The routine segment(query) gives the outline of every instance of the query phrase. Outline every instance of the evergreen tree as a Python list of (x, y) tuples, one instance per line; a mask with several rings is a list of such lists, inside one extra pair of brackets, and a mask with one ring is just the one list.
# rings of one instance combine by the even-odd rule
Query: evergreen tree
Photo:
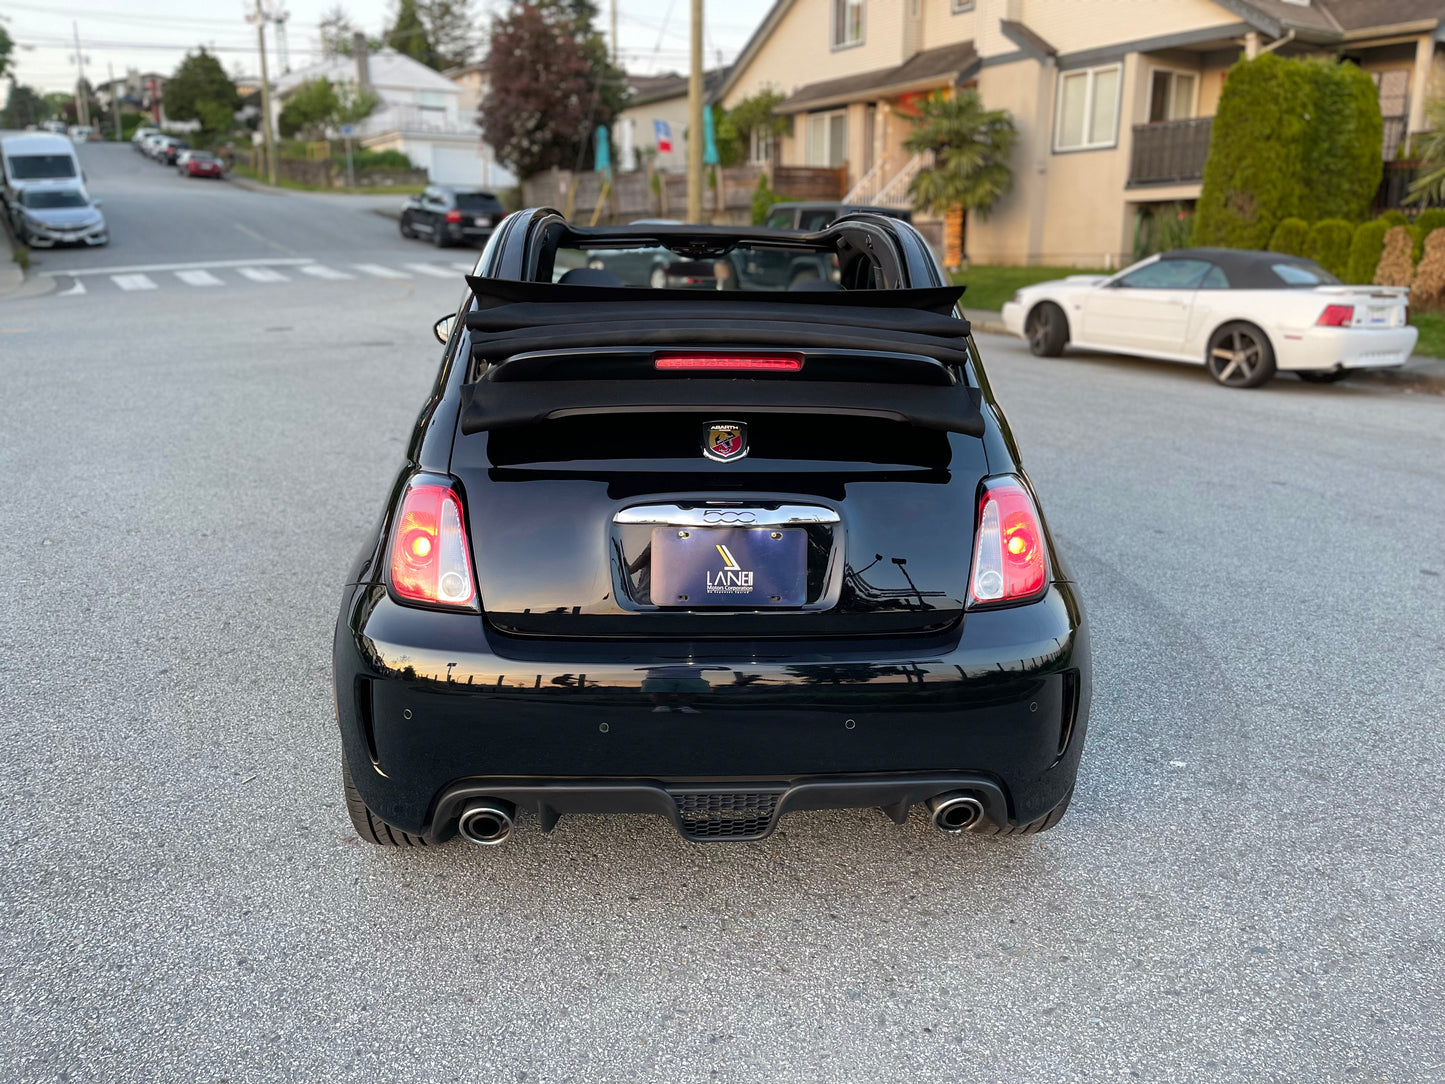
[(417, 0), (398, 0), (395, 18), (384, 39), (384, 44), (430, 67), (436, 67), (436, 55), (418, 11)]
[(240, 108), (240, 98), (235, 86), (218, 60), (201, 48), (197, 54), (187, 54), (163, 89), (166, 114), (173, 120), (196, 120), (201, 122), (203, 133), (214, 134), (229, 130), (234, 112)]

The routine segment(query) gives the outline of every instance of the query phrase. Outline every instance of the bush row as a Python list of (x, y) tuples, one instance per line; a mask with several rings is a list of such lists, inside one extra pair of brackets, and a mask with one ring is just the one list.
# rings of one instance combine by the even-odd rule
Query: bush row
[[(1326, 218), (1311, 225), (1299, 217), (1283, 218), (1275, 228), (1268, 244), (1268, 250), (1312, 259), (1343, 281), (1355, 284), (1404, 285), (1417, 286), (1417, 264), (1424, 270), (1430, 236), (1445, 227), (1445, 208), (1423, 211), (1412, 223), (1402, 212), (1390, 211), (1373, 220), (1356, 225), (1340, 218)], [(1417, 299), (1438, 298), (1439, 288), (1428, 291)], [(1436, 242), (1436, 246), (1445, 246), (1445, 233)], [(1420, 287), (1433, 285), (1425, 281)]]

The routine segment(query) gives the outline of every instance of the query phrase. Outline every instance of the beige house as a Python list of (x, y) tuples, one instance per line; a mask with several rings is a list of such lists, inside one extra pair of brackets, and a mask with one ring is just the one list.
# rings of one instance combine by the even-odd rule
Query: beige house
[(777, 0), (717, 91), (726, 107), (769, 87), (785, 95), (780, 111), (793, 117), (792, 132), (780, 141), (779, 158), (784, 165), (847, 165), (851, 201), (907, 206), (907, 186), (924, 162), (904, 150), (910, 104), (918, 95), (949, 87), (975, 87), (988, 108), (1009, 110), (1020, 133), (1014, 159), (1014, 187), (986, 219), (970, 215), (965, 248), (973, 261), (1115, 267), (1129, 259), (1137, 214), (1153, 205), (1197, 199), (1213, 116), (1228, 68), (1240, 57), (1271, 49), (1285, 55), (1319, 54), (1348, 58), (1373, 75), (1380, 91), (1387, 159), (1425, 125), (1426, 98), (1445, 91), (1445, 56), (1437, 39), (1445, 36), (1445, 0)]

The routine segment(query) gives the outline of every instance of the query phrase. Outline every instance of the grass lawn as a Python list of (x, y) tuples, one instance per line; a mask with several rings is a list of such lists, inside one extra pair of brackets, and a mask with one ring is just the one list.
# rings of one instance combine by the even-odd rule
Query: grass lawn
[[(382, 195), (413, 195), (420, 194), (426, 185), (401, 185), (358, 187), (354, 188), (306, 185), (279, 177), (277, 187), (284, 189), (300, 191), (322, 192), (335, 194)], [(231, 170), (236, 174), (265, 185), (267, 180), (251, 168), (238, 164)]]
[(1415, 351), (1417, 354), (1445, 359), (1445, 313), (1433, 312), (1416, 312), (1411, 314), (1410, 323), (1419, 329), (1420, 335)]
[(953, 273), (953, 282), (968, 286), (961, 303), (965, 310), (998, 311), (1019, 288), (1073, 274), (1108, 273), (1075, 268), (996, 266), (972, 266), (968, 270)]

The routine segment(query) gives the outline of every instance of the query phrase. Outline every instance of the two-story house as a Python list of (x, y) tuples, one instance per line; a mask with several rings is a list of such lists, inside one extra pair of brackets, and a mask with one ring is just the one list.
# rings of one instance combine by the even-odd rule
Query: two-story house
[(1445, 0), (777, 0), (733, 66), (718, 95), (728, 107), (768, 86), (786, 95), (779, 109), (794, 120), (779, 149), (783, 165), (847, 165), (852, 188), (848, 201), (906, 205), (908, 185), (925, 160), (902, 149), (915, 97), (943, 88), (975, 87), (987, 108), (1009, 110), (1020, 133), (1013, 161), (1014, 187), (986, 219), (973, 215), (967, 225), (967, 255), (978, 262), (1116, 266), (1129, 258), (1137, 212), (1152, 205), (1197, 199), (1213, 116), (1229, 66), (1264, 50), (1343, 57), (1369, 71), (1379, 86), (1387, 159), (1424, 126), (1426, 98), (1445, 91)]
[(495, 161), (495, 156), (482, 144), (474, 100), (464, 104), (468, 88), (392, 48), (384, 48), (373, 54), (360, 54), (354, 59), (339, 55), (277, 78), (272, 103), (276, 117), (287, 98), (306, 82), (323, 78), (338, 86), (366, 88), (380, 100), (377, 109), (356, 126), (356, 137), (364, 147), (377, 151), (396, 150), (405, 154), (419, 168), (426, 169), (433, 184), (483, 184), (498, 188), (516, 184), (515, 176)]

